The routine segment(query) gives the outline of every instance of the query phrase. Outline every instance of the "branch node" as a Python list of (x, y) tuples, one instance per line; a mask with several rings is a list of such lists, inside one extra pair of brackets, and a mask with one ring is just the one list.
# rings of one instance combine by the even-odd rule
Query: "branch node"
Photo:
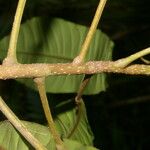
[(81, 60), (83, 60), (81, 56), (80, 55), (76, 57), (73, 59), (72, 65), (73, 64), (74, 65), (78, 65), (82, 64), (83, 61)]
[(9, 66), (12, 65), (19, 64), (16, 59), (15, 59), (11, 57), (7, 57), (3, 60), (2, 64), (5, 66)]

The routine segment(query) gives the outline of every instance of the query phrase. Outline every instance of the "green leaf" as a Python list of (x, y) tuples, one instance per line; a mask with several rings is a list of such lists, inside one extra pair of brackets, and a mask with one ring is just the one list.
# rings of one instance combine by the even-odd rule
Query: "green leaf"
[[(78, 55), (79, 51), (84, 40), (87, 32), (88, 28), (84, 26), (75, 24), (61, 19), (39, 18), (33, 18), (25, 22), (21, 27), (17, 48), (17, 54), (19, 62), (24, 63), (57, 63), (64, 62), (62, 63), (70, 62)], [(67, 75), (65, 76), (49, 76), (46, 80), (46, 88), (47, 92), (56, 93), (73, 93), (77, 91), (81, 82), (85, 75)], [(111, 59), (113, 44), (111, 40), (103, 33), (98, 29), (89, 49), (89, 52), (85, 60), (109, 60)], [(95, 94), (106, 89), (106, 76), (103, 74), (99, 74), (93, 76), (88, 86), (85, 90), (84, 94)], [(6, 52), (8, 47), (9, 35), (0, 41), (0, 46), (1, 54), (0, 58), (2, 59), (6, 56)], [(25, 80), (18, 80), (23, 83), (29, 87), (36, 89), (31, 79)], [(41, 70), (42, 72), (42, 67)]]
[[(22, 137), (8, 121), (5, 121), (0, 123), (0, 145), (6, 149), (7, 150), (26, 150), (31, 149), (31, 147), (29, 143), (25, 141)], [(42, 143), (48, 148), (51, 149), (55, 149), (55, 144), (53, 139), (52, 137), (50, 133), (49, 135), (48, 129), (47, 127), (34, 123), (27, 122), (23, 121), (23, 122), (27, 127), (32, 134)]]
[[(0, 143), (1, 147), (2, 147), (8, 150), (31, 150), (33, 149), (30, 145), (16, 130), (8, 121), (2, 121), (4, 122), (0, 122)], [(31, 133), (42, 143), (47, 147), (47, 149), (51, 150), (55, 150), (56, 149), (54, 140), (53, 139), (47, 127), (34, 123), (27, 122), (23, 121), (23, 122), (28, 128)], [(87, 146), (83, 146), (83, 145), (75, 141), (70, 140), (66, 139), (68, 140), (64, 140), (64, 143), (67, 148), (69, 148), (69, 150), (81, 150), (79, 149), (86, 150), (96, 150), (96, 148), (91, 147)]]

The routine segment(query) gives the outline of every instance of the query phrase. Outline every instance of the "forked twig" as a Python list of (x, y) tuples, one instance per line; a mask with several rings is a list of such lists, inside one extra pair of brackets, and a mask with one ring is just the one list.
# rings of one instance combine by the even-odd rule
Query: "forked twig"
[(46, 94), (45, 87), (45, 78), (35, 78), (34, 81), (36, 83), (40, 96), (41, 101), (44, 111), (46, 118), (47, 119), (49, 128), (52, 135), (56, 143), (56, 145), (63, 145), (63, 142), (60, 137), (55, 127), (55, 124), (52, 117), (51, 112), (48, 101)]
[(142, 61), (146, 64), (150, 64), (150, 61), (146, 59), (143, 57), (140, 58), (141, 60)]
[(117, 60), (115, 65), (116, 67), (123, 68), (127, 66), (134, 61), (146, 55), (150, 54), (150, 47), (147, 48), (140, 51), (125, 58), (124, 58)]
[(20, 132), (18, 133), (21, 133), (26, 140), (37, 150), (47, 150), (47, 148), (42, 145), (29, 131), (27, 128), (19, 119), (12, 111), (3, 100), (0, 96), (0, 109), (2, 112), (13, 126)]
[(90, 45), (91, 41), (93, 38), (93, 36), (96, 30), (97, 26), (102, 14), (104, 8), (107, 0), (100, 0), (100, 1), (97, 8), (96, 12), (91, 25), (87, 35), (84, 42), (82, 46), (79, 54), (73, 61), (74, 65), (75, 64), (83, 63), (85, 59), (86, 55), (88, 51), (88, 49)]
[(83, 109), (82, 109), (84, 104), (82, 103), (84, 103), (82, 99), (83, 91), (84, 93), (85, 88), (89, 82), (91, 78), (92, 75), (86, 75), (81, 84), (77, 93), (77, 96), (75, 97), (75, 101), (77, 108), (77, 114), (76, 121), (73, 127), (67, 137), (67, 138), (71, 138), (69, 137), (73, 136), (74, 133), (78, 126), (80, 122), (83, 111)]
[(21, 21), (25, 5), (26, 1), (27, 0), (19, 0), (15, 16), (12, 29), (10, 38), (8, 52), (7, 51), (7, 56), (4, 60), (3, 62), (4, 64), (8, 64), (10, 65), (16, 63), (17, 63), (16, 50), (17, 43), (20, 27)]

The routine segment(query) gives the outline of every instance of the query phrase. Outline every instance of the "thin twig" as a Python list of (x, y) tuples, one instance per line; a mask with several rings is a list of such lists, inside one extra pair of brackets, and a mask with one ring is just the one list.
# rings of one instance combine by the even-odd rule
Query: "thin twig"
[(40, 150), (47, 150), (47, 148), (42, 145), (28, 130), (27, 128), (19, 119), (11, 110), (3, 100), (0, 96), (0, 109), (5, 116), (7, 117), (10, 122), (23, 136), (35, 149)]
[(142, 61), (146, 64), (150, 64), (150, 61), (146, 59), (143, 57), (140, 58), (141, 60)]
[(142, 96), (129, 99), (125, 100), (120, 100), (122, 101), (118, 100), (118, 102), (112, 103), (107, 106), (109, 108), (114, 108), (124, 106), (128, 106), (128, 105), (141, 103), (148, 102), (150, 101), (150, 95), (145, 95), (147, 96)]
[(45, 87), (45, 78), (35, 78), (34, 81), (36, 84), (40, 95), (41, 101), (44, 111), (46, 118), (48, 122), (48, 125), (51, 133), (57, 145), (63, 145), (63, 143), (55, 127), (55, 124), (52, 117), (51, 112), (48, 101), (46, 94)]
[[(67, 138), (71, 138), (74, 134), (76, 130), (78, 128), (78, 125), (79, 125), (83, 113), (83, 105), (84, 105), (84, 103), (82, 99), (79, 100), (77, 100), (79, 102), (77, 103), (77, 116), (76, 116), (76, 120), (73, 127), (71, 129), (68, 135), (66, 136)], [(76, 100), (75, 100), (76, 101)]]
[(82, 46), (79, 54), (73, 61), (74, 65), (75, 64), (83, 63), (85, 59), (86, 55), (88, 51), (88, 49), (93, 38), (93, 36), (96, 30), (97, 26), (102, 14), (104, 8), (107, 0), (100, 0), (99, 4), (97, 8), (96, 12), (91, 25), (88, 33)]
[(83, 93), (91, 78), (91, 75), (86, 75), (84, 79), (81, 84), (77, 93), (77, 96), (75, 98), (75, 102), (77, 106), (76, 105), (77, 109), (77, 114), (76, 121), (73, 127), (67, 137), (68, 139), (69, 137), (70, 139), (71, 135), (72, 137), (77, 128), (80, 122), (83, 110), (84, 109), (82, 109), (84, 104), (82, 103), (84, 103), (82, 99), (82, 97)]
[(77, 93), (76, 99), (76, 103), (78, 103), (78, 100), (79, 102), (81, 98), (85, 89), (88, 84), (90, 80), (92, 75), (85, 75), (85, 77), (81, 84)]
[(125, 58), (124, 58), (117, 60), (116, 67), (118, 67), (123, 68), (127, 66), (131, 63), (139, 58), (140, 58), (146, 55), (150, 54), (150, 47), (147, 48), (142, 50), (136, 53)]
[(15, 16), (12, 29), (10, 39), (9, 46), (7, 54), (7, 57), (5, 58), (3, 63), (6, 64), (10, 64), (8, 65), (12, 64), (17, 63), (16, 51), (16, 47), (19, 33), (20, 27), (20, 25), (24, 9), (26, 1), (27, 0), (19, 0)]

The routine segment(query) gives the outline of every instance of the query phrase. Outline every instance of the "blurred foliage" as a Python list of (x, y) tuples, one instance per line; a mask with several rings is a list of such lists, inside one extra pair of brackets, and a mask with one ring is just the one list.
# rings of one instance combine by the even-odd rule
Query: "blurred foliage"
[[(33, 147), (26, 141), (20, 135), (12, 125), (9, 121), (3, 121), (5, 122), (0, 122), (0, 132), (1, 134), (0, 139), (0, 143), (1, 147), (2, 147), (8, 150), (33, 150)], [(28, 129), (29, 129), (32, 134), (33, 135), (49, 150), (56, 150), (56, 148), (55, 141), (50, 133), (48, 128), (45, 126), (40, 125), (38, 124), (25, 121), (23, 121), (23, 122)], [(97, 150), (97, 149), (91, 146), (87, 146), (84, 142), (84, 144), (79, 143), (79, 142), (68, 139), (64, 139), (64, 144), (66, 148), (66, 149), (73, 150)], [(81, 139), (84, 140), (86, 139), (84, 135), (84, 138)], [(7, 141), (6, 139), (7, 136)], [(82, 135), (82, 132), (81, 133)]]
[[(149, 116), (150, 110), (150, 98), (149, 94), (150, 88), (150, 77), (140, 76), (114, 75), (112, 73), (109, 77), (109, 86), (106, 92), (102, 92), (98, 95), (88, 96), (84, 97), (87, 108), (88, 116), (91, 126), (95, 136), (95, 146), (104, 150), (149, 150), (150, 146), (149, 141), (150, 141), (149, 132), (150, 120)], [(115, 41), (115, 47), (113, 55), (113, 58), (116, 59), (127, 56), (143, 48), (150, 46), (150, 0), (108, 0), (101, 22), (99, 27)], [(28, 0), (23, 21), (34, 16), (40, 16), (44, 15), (64, 18), (75, 22), (89, 26), (99, 0), (42, 0), (44, 1), (36, 0), (34, 1)], [(23, 119), (38, 122), (45, 123), (40, 104), (38, 94), (20, 84), (12, 80), (8, 81), (0, 81), (0, 93), (19, 117)], [(16, 0), (0, 0), (0, 38), (9, 33), (11, 27), (16, 5)], [(61, 95), (57, 94), (49, 94), (50, 104), (60, 97), (66, 98), (74, 96), (74, 94), (65, 94)], [(119, 106), (117, 104), (121, 101), (126, 101), (135, 99), (140, 97), (141, 101), (136, 103)], [(137, 63), (142, 63), (141, 61), (137, 61)], [(142, 98), (146, 96), (146, 99)], [(54, 113), (55, 109), (53, 109)]]

